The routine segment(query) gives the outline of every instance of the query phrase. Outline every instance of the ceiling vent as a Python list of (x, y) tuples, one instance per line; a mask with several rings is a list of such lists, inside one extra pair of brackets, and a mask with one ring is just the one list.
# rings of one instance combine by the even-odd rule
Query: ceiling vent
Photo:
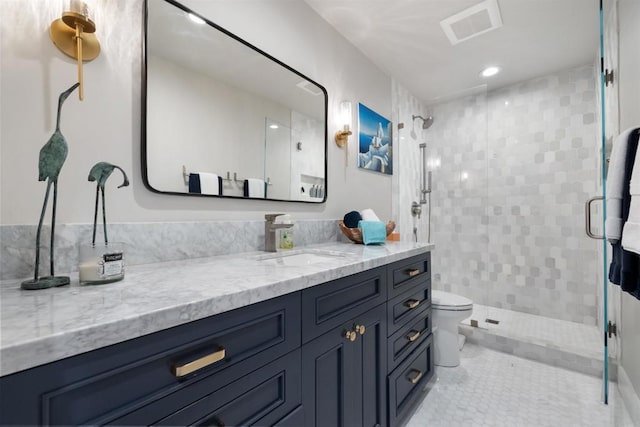
[(440, 22), (442, 28), (452, 45), (457, 44), (498, 28), (502, 26), (502, 21), (498, 5), (497, 0), (486, 0), (478, 4), (445, 19)]

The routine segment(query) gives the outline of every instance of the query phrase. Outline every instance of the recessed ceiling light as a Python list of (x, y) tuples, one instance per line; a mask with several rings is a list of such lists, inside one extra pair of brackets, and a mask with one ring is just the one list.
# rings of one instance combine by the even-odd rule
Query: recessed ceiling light
[(188, 15), (189, 19), (195, 23), (202, 25), (206, 23), (203, 19), (197, 16), (192, 13), (188, 13)]
[(269, 126), (271, 129), (278, 129), (278, 125), (274, 124), (273, 124)]
[(501, 69), (499, 67), (495, 66), (491, 66), (486, 68), (481, 72), (481, 76), (484, 77), (490, 77), (495, 75), (499, 73)]

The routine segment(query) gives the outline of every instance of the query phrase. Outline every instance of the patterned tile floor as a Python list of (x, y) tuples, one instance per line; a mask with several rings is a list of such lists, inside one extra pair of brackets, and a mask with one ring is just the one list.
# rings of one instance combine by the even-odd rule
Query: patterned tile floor
[(600, 402), (601, 383), (598, 378), (524, 359), (471, 344), (466, 344), (462, 352), (461, 366), (454, 368), (436, 368), (437, 380), (430, 382), (431, 389), (407, 423), (407, 427), (441, 426), (446, 427), (484, 426), (489, 427), (572, 427), (597, 426), (634, 427), (614, 384), (610, 386), (610, 403), (607, 407)]
[[(461, 323), (469, 325), (470, 319), (479, 320), (479, 327), (489, 330), (494, 334), (516, 339), (520, 341), (552, 346), (587, 357), (603, 359), (602, 339), (597, 327), (568, 321), (492, 307), (474, 304), (473, 315)], [(501, 321), (498, 325), (485, 322), (487, 318)]]

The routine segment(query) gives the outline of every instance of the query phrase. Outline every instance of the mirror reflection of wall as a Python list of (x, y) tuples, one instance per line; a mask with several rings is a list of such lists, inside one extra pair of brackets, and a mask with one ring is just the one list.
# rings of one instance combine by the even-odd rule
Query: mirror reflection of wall
[(319, 192), (325, 185), (323, 162), (324, 151), (322, 146), (313, 142), (323, 138), (324, 123), (296, 111), (291, 111), (291, 127), (268, 118), (265, 122), (265, 178), (270, 184), (268, 188), (270, 198), (309, 201), (317, 201), (323, 198)]
[[(297, 72), (271, 59), (243, 42), (213, 26), (197, 24), (189, 18), (188, 10), (175, 2), (163, 0), (147, 0), (148, 13), (146, 57), (146, 140), (145, 145), (147, 185), (156, 191), (183, 194), (189, 192), (188, 173), (212, 173), (223, 177), (222, 196), (245, 197), (244, 179), (258, 179), (266, 182), (266, 199), (323, 202), (323, 197), (309, 197), (309, 191), (299, 191), (306, 186), (324, 186), (326, 173), (326, 90)], [(183, 174), (183, 165), (187, 172), (187, 178)]]
[(291, 163), (291, 128), (274, 120), (267, 118), (265, 121), (265, 149), (264, 160), (265, 178), (270, 184), (268, 190), (268, 195), (270, 198), (283, 199), (288, 199), (290, 195), (291, 179), (291, 169), (289, 166)]

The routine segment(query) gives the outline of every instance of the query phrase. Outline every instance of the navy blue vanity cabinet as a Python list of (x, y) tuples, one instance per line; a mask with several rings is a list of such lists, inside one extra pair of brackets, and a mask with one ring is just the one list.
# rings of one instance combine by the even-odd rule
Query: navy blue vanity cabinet
[(0, 425), (247, 425), (289, 427), (395, 427), (403, 423), (424, 394), (422, 390), (433, 374), (433, 349), (431, 329), (431, 304), (430, 255), (426, 253), (275, 298), (0, 378)]
[[(254, 388), (237, 380), (253, 372), (262, 372), (262, 367), (300, 348), (300, 292), (290, 294), (96, 350), (0, 378), (0, 425), (91, 425), (114, 424), (145, 425), (154, 423), (202, 402), (219, 402), (216, 392), (222, 388), (233, 391), (237, 402), (243, 402), (240, 391), (250, 389), (253, 396), (267, 407), (278, 410), (273, 415), (273, 424), (300, 404), (300, 356), (286, 359), (286, 369), (274, 368), (272, 375)], [(256, 408), (255, 417), (269, 415)]]
[(382, 304), (356, 317), (303, 345), (302, 350), (302, 381), (303, 387), (302, 398), (305, 415), (305, 426), (314, 426), (319, 427), (386, 426), (386, 347), (387, 343), (386, 324), (386, 306)]

